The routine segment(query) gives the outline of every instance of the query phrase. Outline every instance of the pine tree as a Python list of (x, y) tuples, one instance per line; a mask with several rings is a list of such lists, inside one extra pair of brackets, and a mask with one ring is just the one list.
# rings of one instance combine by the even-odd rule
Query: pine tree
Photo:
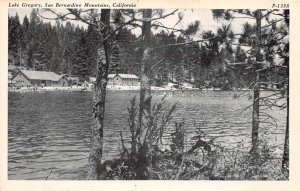
[(72, 58), (73, 70), (73, 74), (77, 76), (79, 76), (81, 81), (87, 80), (90, 72), (89, 72), (87, 63), (86, 52), (84, 48), (85, 47), (80, 46), (80, 44), (78, 44), (76, 49), (77, 49), (74, 53)]
[(97, 59), (97, 54), (95, 51), (96, 48), (100, 42), (99, 36), (97, 31), (96, 31), (94, 27), (90, 26), (89, 25), (85, 34), (86, 48), (86, 57), (87, 55), (86, 61), (89, 72), (92, 76), (95, 76), (96, 74), (96, 68), (97, 64), (96, 57)]
[(10, 18), (9, 20), (9, 24), (8, 35), (9, 35), (8, 39), (8, 45), (9, 53), (13, 59), (13, 63), (17, 65), (21, 65), (22, 61), (21, 55), (22, 55), (21, 39), (23, 31), (22, 32), (22, 27), (20, 23), (18, 14), (14, 15), (16, 16)]

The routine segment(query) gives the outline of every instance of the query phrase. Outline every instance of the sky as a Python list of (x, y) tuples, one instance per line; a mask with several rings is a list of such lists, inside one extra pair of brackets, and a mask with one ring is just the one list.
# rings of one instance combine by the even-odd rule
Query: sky
[[(213, 20), (212, 14), (210, 9), (195, 9), (193, 10), (179, 10), (184, 13), (183, 14), (184, 16), (182, 21), (177, 25), (176, 26), (177, 29), (185, 29), (187, 25), (197, 20), (201, 21), (200, 22), (200, 27), (199, 34), (203, 31), (207, 30), (211, 30), (216, 33), (217, 28), (221, 26), (223, 24), (221, 23), (229, 24), (229, 22), (228, 21), (218, 22), (215, 20)], [(253, 24), (256, 21), (252, 19), (236, 19), (232, 21), (231, 20), (231, 24), (232, 30), (236, 33), (241, 33), (242, 31), (242, 27), (243, 23), (248, 22)], [(14, 16), (17, 12), (18, 14), (21, 22), (22, 22), (25, 15), (29, 18), (31, 10), (32, 9), (26, 8), (19, 9), (11, 8), (8, 10), (9, 16)], [(178, 15), (177, 13), (175, 14), (170, 16), (164, 19), (160, 20), (165, 26), (172, 27), (177, 23), (178, 19)], [(83, 24), (79, 21), (71, 21), (76, 25), (81, 25)], [(164, 11), (167, 13), (171, 12), (174, 10), (168, 9)], [(65, 12), (65, 9), (55, 9), (61, 12)], [(140, 33), (140, 31), (136, 29), (135, 33)], [(54, 21), (50, 21), (53, 23), (54, 25)], [(197, 35), (195, 35), (196, 37), (197, 39)]]

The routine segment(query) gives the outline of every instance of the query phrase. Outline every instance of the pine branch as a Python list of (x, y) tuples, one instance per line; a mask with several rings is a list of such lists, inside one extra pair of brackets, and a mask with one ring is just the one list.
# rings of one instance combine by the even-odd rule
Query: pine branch
[(134, 16), (127, 15), (125, 16), (131, 17), (129, 18), (136, 20), (134, 21), (145, 22), (151, 22), (153, 21), (162, 19), (167, 17), (171, 15), (173, 15), (180, 9), (177, 9), (173, 11), (172, 12), (165, 15), (163, 15), (157, 18), (142, 18), (140, 19), (132, 17)]
[[(80, 16), (80, 12), (74, 9), (67, 9), (69, 12), (73, 14), (76, 18), (76, 20), (79, 20), (86, 24), (94, 26), (98, 27), (96, 26), (99, 26), (95, 23), (89, 22), (85, 19), (84, 19)], [(103, 26), (105, 26), (104, 24)]]
[(183, 32), (185, 31), (181, 29), (177, 29), (169, 27), (164, 26), (161, 24), (157, 24), (153, 23), (151, 26), (163, 28), (169, 30), (171, 30), (175, 32)]
[(180, 43), (169, 44), (156, 47), (151, 48), (150, 51), (152, 51), (158, 49), (169, 47), (171, 47), (185, 45), (196, 43), (200, 42), (204, 42), (209, 41), (216, 38), (217, 37), (214, 37), (210, 38), (198, 40), (188, 42)]

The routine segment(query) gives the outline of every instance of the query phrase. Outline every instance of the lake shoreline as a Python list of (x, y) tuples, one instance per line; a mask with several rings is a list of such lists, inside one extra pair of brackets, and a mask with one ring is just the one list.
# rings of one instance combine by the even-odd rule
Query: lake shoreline
[[(44, 88), (39, 87), (36, 89), (32, 87), (23, 87), (19, 89), (8, 89), (9, 92), (22, 92), (20, 93), (27, 92), (37, 92), (56, 91), (76, 92), (79, 91), (79, 92), (84, 91), (91, 92), (93, 91), (91, 87), (73, 86), (69, 86), (67, 87), (42, 87)], [(194, 88), (180, 89), (176, 89), (168, 87), (163, 87), (151, 86), (151, 90), (154, 91), (234, 91), (236, 90), (222, 90), (218, 88), (209, 88), (202, 89)], [(136, 90), (136, 91), (140, 90), (140, 86), (129, 86), (111, 85), (107, 85), (107, 90), (110, 91), (110, 90), (117, 91), (131, 91)], [(236, 91), (250, 91), (252, 90), (250, 89), (240, 89)]]

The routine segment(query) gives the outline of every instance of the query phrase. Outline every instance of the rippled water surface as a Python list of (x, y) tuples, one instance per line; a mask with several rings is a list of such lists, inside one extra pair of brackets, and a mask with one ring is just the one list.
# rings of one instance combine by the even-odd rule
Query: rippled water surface
[[(66, 180), (77, 179), (84, 179), (87, 171), (92, 103), (92, 92), (47, 92), (41, 93), (30, 92), (26, 93), (9, 93), (8, 144), (8, 179), (47, 179), (62, 179)], [(249, 116), (239, 113), (243, 108), (251, 104), (251, 100), (248, 100), (248, 93), (238, 99), (233, 99), (233, 92), (206, 92), (196, 91), (194, 92), (185, 92), (184, 97), (180, 92), (176, 92), (173, 97), (167, 97), (165, 102), (169, 105), (177, 102), (177, 108), (170, 128), (174, 125), (174, 121), (183, 121), (186, 125), (188, 134), (187, 141), (194, 135), (197, 127), (199, 127), (211, 136), (219, 137), (216, 140), (219, 144), (230, 147), (235, 145), (243, 139), (246, 143), (250, 141), (251, 133), (251, 122)], [(128, 137), (128, 124), (127, 119), (128, 113), (127, 109), (130, 99), (139, 93), (135, 91), (109, 91), (107, 95), (104, 137), (104, 155), (105, 159), (111, 159), (119, 153), (120, 149), (120, 131), (122, 131), (125, 137)], [(261, 126), (262, 131), (268, 130), (266, 137), (270, 143), (279, 145), (281, 148), (284, 141), (284, 128), (286, 120), (286, 111), (273, 109), (267, 112), (277, 119), (278, 126), (263, 124)], [(156, 101), (162, 96), (155, 96)]]

